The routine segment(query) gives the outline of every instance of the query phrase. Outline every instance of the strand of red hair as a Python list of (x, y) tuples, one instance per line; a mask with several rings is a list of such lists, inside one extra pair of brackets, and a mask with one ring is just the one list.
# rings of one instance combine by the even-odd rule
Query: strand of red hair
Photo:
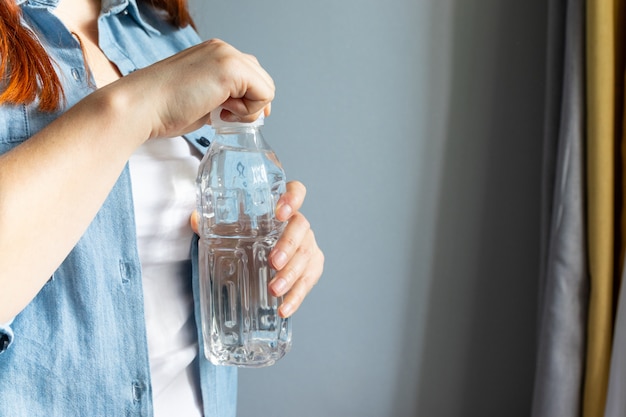
[(58, 107), (63, 94), (60, 82), (50, 59), (33, 32), (28, 29), (21, 24), (21, 10), (14, 0), (0, 0), (0, 73), (3, 77), (2, 86), (3, 90), (0, 94), (0, 103), (20, 104), (33, 102), (39, 96), (39, 108), (45, 111), (51, 111)]
[[(34, 33), (23, 25), (21, 19), (21, 9), (14, 0), (0, 0), (0, 73), (3, 77), (0, 86), (0, 104), (29, 104), (39, 98), (39, 108), (44, 111), (52, 111), (57, 109), (63, 97), (63, 89), (53, 63)], [(145, 0), (157, 8), (166, 12), (171, 23), (179, 28), (194, 24), (189, 12), (186, 0)]]

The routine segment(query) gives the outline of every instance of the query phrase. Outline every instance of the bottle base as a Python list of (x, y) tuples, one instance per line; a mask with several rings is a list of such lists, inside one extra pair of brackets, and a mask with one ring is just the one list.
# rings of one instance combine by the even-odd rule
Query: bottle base
[(286, 343), (276, 346), (272, 346), (268, 344), (256, 344), (247, 346), (225, 347), (218, 349), (212, 349), (208, 346), (205, 350), (205, 355), (210, 362), (215, 365), (233, 366), (251, 368), (258, 368), (270, 366), (274, 364), (286, 354), (291, 348), (291, 344)]

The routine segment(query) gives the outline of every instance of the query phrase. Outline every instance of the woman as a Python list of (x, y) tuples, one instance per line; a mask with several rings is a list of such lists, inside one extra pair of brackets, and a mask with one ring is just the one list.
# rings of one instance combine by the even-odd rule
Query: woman
[[(255, 59), (218, 40), (200, 43), (183, 0), (17, 0), (0, 0), (0, 70), (3, 74), (0, 98), (0, 405), (0, 416), (111, 416), (126, 415), (235, 416), (236, 370), (212, 366), (198, 351), (198, 336), (195, 324), (189, 246), (193, 233), (188, 218), (194, 207), (193, 181), (201, 153), (211, 136), (209, 112), (222, 105), (225, 120), (253, 121), (263, 110), (267, 115), (274, 95), (274, 82)], [(279, 314), (292, 315), (323, 272), (323, 256), (306, 219), (298, 211), (306, 194), (302, 183), (292, 182), (278, 204), (277, 216), (289, 223), (270, 258), (277, 273), (269, 288), (277, 296), (285, 295)]]

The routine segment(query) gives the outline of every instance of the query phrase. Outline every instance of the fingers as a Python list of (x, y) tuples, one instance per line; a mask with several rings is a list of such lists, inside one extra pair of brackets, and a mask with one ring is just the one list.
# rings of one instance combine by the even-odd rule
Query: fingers
[(286, 221), (296, 212), (301, 208), (306, 194), (306, 188), (300, 181), (292, 181), (288, 183), (287, 182), (286, 191), (280, 198), (277, 203), (276, 212), (276, 218), (280, 221)]
[[(245, 92), (241, 95), (244, 88), (240, 87), (239, 90), (231, 91), (231, 95), (221, 106), (225, 111), (221, 116), (223, 121), (232, 122), (252, 122), (259, 118), (261, 111), (267, 117), (271, 112), (271, 101), (274, 97), (275, 85), (273, 80), (269, 74), (264, 70), (255, 56), (248, 54), (242, 54), (243, 58), (249, 61), (251, 65), (250, 70), (265, 83), (264, 88), (253, 88), (249, 85), (245, 87)], [(268, 99), (268, 91), (272, 92)]]
[(118, 82), (116, 88), (124, 92), (122, 98), (137, 99), (136, 107), (140, 106), (144, 113), (150, 138), (177, 136), (198, 128), (201, 122), (208, 122), (210, 111), (220, 106), (227, 110), (224, 114), (224, 121), (254, 121), (262, 111), (269, 113), (269, 106), (275, 95), (274, 81), (256, 59), (239, 51), (225, 42), (213, 39), (199, 44), (143, 69), (136, 71)]
[[(269, 284), (269, 290), (275, 297), (284, 297), (278, 313), (283, 317), (287, 317), (293, 314), (300, 306), (306, 296), (318, 282), (323, 272), (324, 256), (317, 243), (309, 222), (302, 213), (298, 211), (302, 205), (306, 192), (304, 185), (296, 180), (287, 184), (287, 190), (279, 200), (276, 211), (281, 213), (283, 221), (288, 220), (286, 227), (269, 256), (270, 266), (277, 271), (274, 278)], [(193, 230), (198, 233), (199, 216), (196, 210), (190, 215), (190, 223)]]
[(270, 255), (271, 267), (277, 271), (275, 277), (269, 284), (269, 288), (273, 295), (278, 297), (285, 296), (279, 309), (279, 314), (283, 317), (288, 317), (297, 310), (306, 296), (318, 281), (322, 273), (324, 260), (323, 255), (316, 242), (314, 234), (307, 219), (299, 211), (306, 195), (306, 188), (300, 181), (287, 182), (286, 191), (277, 202), (276, 213), (277, 220), (288, 222), (281, 237), (277, 242)]
[[(222, 109), (222, 113), (220, 113), (220, 117), (223, 121), (227, 122), (242, 123), (251, 123), (255, 121), (260, 117), (262, 112), (265, 117), (269, 116), (272, 111), (272, 103), (268, 103), (262, 110), (254, 113), (246, 114), (241, 114), (243, 113), (236, 114), (225, 108), (235, 99), (229, 98), (220, 106)], [(213, 124), (209, 115), (207, 124)]]
[(317, 283), (319, 280), (323, 272), (324, 258), (323, 252), (317, 247), (310, 260), (306, 275), (302, 275), (300, 279), (296, 281), (284, 298), (283, 302), (279, 308), (279, 314), (283, 317), (288, 317), (294, 313), (301, 305), (303, 301)]
[(190, 225), (195, 234), (199, 234), (199, 215), (197, 211), (198, 210), (194, 210), (191, 215), (190, 218)]
[(276, 244), (270, 255), (271, 267), (277, 271), (275, 277), (269, 284), (269, 288), (273, 295), (278, 297), (285, 296), (279, 309), (279, 314), (283, 317), (288, 317), (298, 309), (306, 296), (319, 280), (323, 271), (324, 255), (318, 246), (313, 232), (307, 219), (298, 210), (302, 204), (306, 190), (300, 182), (291, 182), (288, 186), (288, 190), (279, 201), (277, 211), (289, 211), (289, 214), (283, 213), (289, 220), (281, 237)]
[(270, 284), (270, 289), (274, 296), (284, 296), (283, 301), (279, 309), (279, 314), (283, 317), (287, 317), (291, 315), (299, 308), (306, 296), (318, 282), (323, 272), (324, 256), (317, 244), (312, 230), (308, 229), (302, 243), (297, 249), (294, 255), (284, 267), (276, 273), (275, 277)]
[(248, 54), (241, 54), (241, 62), (237, 61), (236, 67), (231, 69), (229, 74), (236, 74), (241, 71), (243, 67), (251, 74), (254, 74), (248, 78), (241, 78), (238, 83), (231, 84), (231, 91), (228, 99), (222, 104), (223, 108), (231, 112), (231, 116), (227, 116), (224, 120), (228, 121), (243, 122), (249, 122), (254, 121), (270, 102), (273, 100), (275, 92), (275, 84), (271, 77), (260, 64), (256, 57)]
[(281, 237), (277, 242), (270, 255), (271, 266), (277, 270), (281, 270), (294, 256), (299, 249), (306, 235), (310, 230), (310, 226), (308, 220), (300, 213), (298, 212), (294, 214), (285, 228)]

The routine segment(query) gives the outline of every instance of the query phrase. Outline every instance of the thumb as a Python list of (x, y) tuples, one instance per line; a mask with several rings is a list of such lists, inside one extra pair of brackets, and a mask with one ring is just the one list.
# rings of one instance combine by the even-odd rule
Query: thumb
[(193, 231), (197, 234), (199, 234), (198, 230), (199, 224), (199, 216), (197, 210), (194, 210), (191, 215), (190, 218), (190, 225)]

